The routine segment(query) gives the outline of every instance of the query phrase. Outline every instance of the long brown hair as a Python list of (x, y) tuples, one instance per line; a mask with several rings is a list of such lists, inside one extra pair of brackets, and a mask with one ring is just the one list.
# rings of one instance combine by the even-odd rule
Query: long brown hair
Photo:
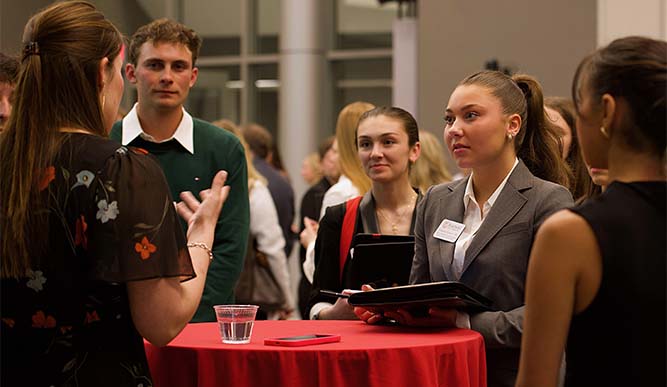
[(557, 128), (547, 120), (543, 104), (543, 95), (541, 87), (537, 81), (531, 76), (519, 74), (511, 77), (501, 72), (495, 71), (482, 71), (469, 76), (462, 81), (459, 85), (477, 85), (489, 89), (492, 94), (499, 99), (505, 114), (519, 114), (521, 118), (521, 128), (514, 140), (514, 144), (517, 157), (521, 159), (532, 173), (539, 178), (568, 187), (571, 174), (561, 155)]
[(412, 186), (420, 189), (424, 194), (430, 186), (452, 181), (452, 177), (447, 167), (444, 155), (445, 151), (438, 139), (433, 133), (426, 131), (420, 131), (419, 136), (421, 147), (421, 151), (419, 159), (415, 162), (410, 172), (410, 181)]
[(100, 97), (100, 61), (105, 57), (110, 61), (106, 71), (111, 71), (122, 46), (122, 34), (91, 4), (80, 0), (53, 4), (35, 15), (26, 24), (23, 37), (23, 54), (15, 91), (15, 101), (12, 113), (0, 143), (0, 227), (2, 231), (1, 252), (1, 277), (20, 278), (30, 266), (30, 256), (43, 250), (49, 225), (43, 215), (39, 215), (43, 200), (38, 185), (59, 150), (63, 136), (59, 130), (66, 127), (85, 130), (101, 136), (106, 134)]
[(588, 196), (591, 192), (593, 183), (588, 171), (581, 152), (576, 127), (576, 111), (572, 99), (561, 97), (546, 97), (544, 100), (545, 106), (557, 112), (571, 129), (571, 145), (567, 156), (565, 160), (569, 167), (572, 173), (572, 177), (569, 188), (576, 202)]

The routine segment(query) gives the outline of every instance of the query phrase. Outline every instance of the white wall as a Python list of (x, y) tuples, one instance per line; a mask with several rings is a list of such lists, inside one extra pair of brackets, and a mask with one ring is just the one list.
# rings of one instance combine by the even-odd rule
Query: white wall
[(659, 39), (667, 40), (667, 0), (597, 0), (598, 25), (597, 34), (598, 32), (597, 42), (598, 46), (605, 45), (617, 38), (630, 35), (639, 35)]
[(239, 36), (241, 25), (241, 0), (218, 0), (214, 1), (208, 0), (188, 0), (184, 1), (183, 12), (183, 20), (185, 24), (194, 29), (201, 36), (217, 36), (221, 37), (234, 36)]
[(460, 0), (423, 0), (418, 3), (419, 33), (419, 60), (418, 121), (421, 128), (442, 136), (442, 116), (449, 96), (458, 82), (469, 74), (483, 69), (484, 62), (496, 57), (502, 65), (510, 65), (514, 70), (534, 75), (541, 83), (547, 95), (569, 96), (572, 77), (577, 65), (582, 57), (594, 49), (596, 45), (596, 2), (592, 0), (516, 0), (510, 1)]
[(0, 51), (6, 54), (17, 54), (21, 46), (21, 40), (24, 26), (30, 17), (40, 9), (45, 7), (51, 3), (47, 0), (23, 0), (19, 1), (13, 0), (0, 0)]

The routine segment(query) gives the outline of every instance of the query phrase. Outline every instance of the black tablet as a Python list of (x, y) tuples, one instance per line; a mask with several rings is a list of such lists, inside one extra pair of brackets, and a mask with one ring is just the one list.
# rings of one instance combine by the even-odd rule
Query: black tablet
[(347, 272), (349, 287), (353, 289), (360, 289), (362, 284), (368, 284), (376, 288), (405, 285), (409, 283), (409, 279), (414, 253), (414, 237), (407, 237), (401, 241), (380, 242), (376, 240), (375, 243), (359, 243), (354, 246), (348, 266)]
[(456, 308), (471, 311), (479, 311), (490, 310), (492, 301), (464, 284), (453, 281), (437, 282), (379, 289), (373, 291), (356, 293), (351, 295), (348, 300), (351, 305), (365, 307), (377, 313), (389, 310), (395, 310), (401, 308), (409, 311), (416, 315), (426, 315), (430, 307)]

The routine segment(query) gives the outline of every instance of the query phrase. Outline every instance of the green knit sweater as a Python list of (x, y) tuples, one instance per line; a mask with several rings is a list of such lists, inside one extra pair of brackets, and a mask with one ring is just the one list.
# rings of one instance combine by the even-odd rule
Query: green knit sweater
[[(246, 159), (243, 148), (238, 139), (230, 133), (202, 120), (193, 118), (194, 154), (190, 153), (175, 140), (162, 143), (151, 143), (138, 136), (127, 145), (143, 148), (158, 158), (170, 187), (172, 197), (178, 201), (180, 192), (190, 191), (198, 198), (199, 192), (210, 187), (214, 175), (220, 170), (228, 171), (227, 184), (231, 187), (230, 193), (224, 205), (216, 227), (213, 249), (214, 259), (209, 268), (203, 296), (192, 322), (216, 321), (213, 305), (234, 303), (234, 289), (243, 266), (249, 230), (249, 209)], [(122, 120), (114, 124), (110, 137), (120, 142), (122, 138)], [(185, 231), (188, 226), (182, 222)]]

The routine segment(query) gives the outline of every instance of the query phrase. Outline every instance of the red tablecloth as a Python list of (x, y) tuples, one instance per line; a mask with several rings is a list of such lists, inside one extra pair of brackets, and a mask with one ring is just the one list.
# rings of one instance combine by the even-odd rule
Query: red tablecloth
[[(478, 332), (460, 329), (419, 329), (393, 326), (371, 326), (359, 321), (300, 321), (259, 321), (255, 323), (251, 343), (244, 345), (222, 344), (217, 323), (190, 324), (167, 347), (157, 348), (146, 341), (145, 348), (156, 387), (269, 386), (311, 387), (348, 386), (376, 387), (402, 386), (486, 387), (486, 366), (483, 340)], [(265, 338), (325, 333), (341, 335), (341, 342), (301, 347), (287, 347), (267, 346), (263, 344)]]

